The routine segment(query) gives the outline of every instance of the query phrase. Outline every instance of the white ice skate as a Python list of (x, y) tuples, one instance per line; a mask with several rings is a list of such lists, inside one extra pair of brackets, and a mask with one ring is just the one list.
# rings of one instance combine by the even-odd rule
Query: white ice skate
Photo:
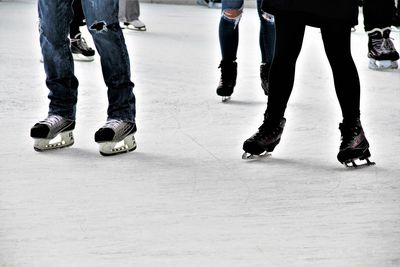
[(139, 19), (129, 22), (123, 22), (124, 28), (131, 30), (141, 31), (145, 31), (147, 30), (145, 24), (140, 20)]
[(109, 156), (131, 151), (135, 150), (137, 146), (134, 136), (136, 132), (136, 125), (133, 123), (120, 120), (109, 119), (104, 126), (99, 129), (95, 134), (95, 140), (99, 145), (99, 150), (101, 155), (105, 156)]
[(51, 115), (43, 120), (35, 124), (31, 129), (31, 136), (34, 140), (34, 149), (39, 152), (56, 149), (72, 146), (74, 142), (73, 131), (75, 127), (75, 121), (67, 119), (57, 115)]

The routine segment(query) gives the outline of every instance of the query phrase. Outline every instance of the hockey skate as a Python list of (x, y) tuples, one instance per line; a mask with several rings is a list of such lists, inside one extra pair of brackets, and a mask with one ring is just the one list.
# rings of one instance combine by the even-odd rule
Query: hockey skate
[(262, 63), (260, 66), (260, 70), (261, 86), (263, 90), (265, 95), (268, 95), (269, 93), (269, 79), (270, 63)]
[(220, 81), (218, 87), (216, 91), (219, 96), (222, 96), (222, 102), (226, 102), (229, 101), (234, 89), (235, 85), (236, 85), (237, 71), (237, 63), (235, 62), (227, 62), (221, 61), (219, 67), (221, 70), (221, 76)]
[(101, 155), (105, 156), (109, 156), (132, 151), (136, 149), (137, 145), (134, 136), (136, 132), (136, 125), (133, 123), (120, 120), (109, 119), (104, 126), (101, 127), (95, 134), (95, 140), (99, 145), (99, 150)]
[(369, 38), (368, 47), (369, 48), (368, 57), (370, 59), (368, 68), (375, 70), (380, 70), (397, 69), (398, 65), (397, 60), (399, 59), (399, 55), (394, 46), (392, 41), (389, 36), (390, 34), (390, 29), (385, 29), (383, 30), (379, 29), (375, 29), (368, 33)]
[(67, 147), (73, 145), (74, 141), (73, 135), (73, 131), (75, 127), (75, 121), (67, 119), (57, 115), (49, 115), (48, 117), (41, 121), (35, 124), (31, 129), (30, 135), (34, 140), (34, 149), (39, 152)]
[(81, 33), (79, 33), (72, 39), (71, 40), (71, 50), (73, 57), (74, 61), (84, 61), (88, 62), (94, 60), (95, 51), (87, 45), (87, 44), (85, 40), (81, 35)]
[[(369, 158), (371, 155), (369, 149), (369, 144), (365, 136), (363, 129), (359, 120), (357, 120), (355, 124), (349, 125), (344, 124), (346, 123), (340, 123), (339, 128), (341, 132), (341, 140), (340, 149), (337, 158), (339, 162), (343, 164), (347, 167), (354, 167), (354, 168), (373, 165), (376, 163), (370, 161)], [(355, 163), (359, 161), (361, 163)]]
[(272, 122), (266, 117), (256, 133), (244, 142), (243, 147), (244, 152), (241, 159), (253, 159), (261, 157), (269, 156), (269, 152), (272, 152), (279, 143), (280, 142), (282, 133), (286, 122), (286, 118), (283, 118), (277, 123)]

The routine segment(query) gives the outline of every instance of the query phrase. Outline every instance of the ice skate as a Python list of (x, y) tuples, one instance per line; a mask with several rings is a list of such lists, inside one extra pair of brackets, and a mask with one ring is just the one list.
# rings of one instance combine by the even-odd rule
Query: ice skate
[(269, 156), (269, 152), (272, 152), (277, 145), (279, 144), (286, 121), (285, 117), (278, 121), (277, 123), (273, 122), (266, 117), (263, 123), (255, 134), (245, 141), (243, 145), (244, 154), (242, 155), (242, 159), (253, 159), (266, 156)]
[(120, 120), (109, 119), (104, 126), (99, 129), (95, 134), (95, 140), (99, 145), (99, 150), (101, 155), (106, 156), (114, 155), (118, 154), (132, 151), (136, 149), (136, 142), (134, 136), (136, 132), (136, 125), (133, 123)]
[(270, 63), (262, 63), (260, 66), (260, 70), (261, 86), (263, 90), (265, 95), (268, 95), (269, 93), (269, 79)]
[(85, 40), (81, 35), (81, 33), (79, 33), (72, 39), (71, 40), (71, 50), (73, 57), (74, 61), (84, 61), (88, 62), (94, 60), (95, 51), (87, 45), (87, 44)]
[(124, 28), (131, 30), (141, 31), (145, 31), (147, 30), (145, 24), (140, 20), (139, 19), (129, 22), (124, 22)]
[(57, 115), (49, 115), (48, 117), (41, 121), (35, 124), (31, 129), (30, 135), (34, 140), (34, 149), (39, 152), (67, 147), (73, 145), (74, 141), (73, 135), (73, 131), (75, 127), (75, 121), (67, 119)]
[(370, 59), (368, 68), (375, 70), (380, 70), (397, 69), (398, 65), (397, 60), (399, 59), (399, 55), (394, 46), (392, 41), (389, 36), (390, 34), (390, 29), (380, 30), (382, 29), (376, 29), (368, 33), (369, 38), (368, 47), (369, 48), (368, 57)]
[(221, 61), (219, 67), (221, 70), (221, 76), (220, 81), (218, 87), (216, 91), (218, 95), (222, 97), (222, 102), (226, 102), (229, 101), (234, 89), (235, 85), (236, 85), (237, 71), (237, 63), (235, 62), (227, 62)]
[(375, 163), (370, 161), (369, 158), (371, 155), (369, 149), (369, 144), (365, 136), (363, 129), (359, 120), (358, 119), (355, 123), (348, 125), (344, 123), (339, 123), (339, 128), (341, 132), (341, 140), (340, 149), (337, 158), (339, 162), (343, 164), (347, 167), (352, 167), (356, 168), (358, 167), (374, 165)]

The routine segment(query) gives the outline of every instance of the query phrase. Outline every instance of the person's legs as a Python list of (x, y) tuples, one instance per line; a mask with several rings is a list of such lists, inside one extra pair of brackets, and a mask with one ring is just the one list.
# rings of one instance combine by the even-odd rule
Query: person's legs
[(120, 28), (118, 18), (118, 0), (95, 0), (93, 1), (83, 0), (83, 8), (87, 22), (88, 29), (92, 35), (95, 44), (100, 56), (104, 80), (108, 88), (108, 97), (109, 101), (108, 118), (125, 120), (135, 122), (135, 97), (132, 90), (134, 86), (130, 79), (130, 63), (124, 37)]
[(296, 62), (301, 49), (305, 30), (305, 25), (302, 21), (301, 16), (296, 15), (296, 13), (280, 13), (275, 15), (276, 38), (275, 53), (270, 73), (270, 90), (268, 100), (267, 113), (269, 118), (275, 121), (278, 121), (283, 118), (288, 101), (293, 88), (295, 73)]
[(244, 0), (222, 0), (222, 13), (219, 26), (219, 37), (222, 59), (222, 61), (232, 62), (236, 60), (238, 46), (239, 40), (239, 23), (242, 15), (243, 9)]
[(70, 42), (68, 38), (70, 21), (72, 16), (72, 0), (67, 1), (55, 0), (38, 0), (38, 8), (40, 23), (40, 43), (42, 51), (44, 65), (46, 76), (46, 84), (50, 91), (49, 96), (50, 101), (49, 110), (49, 115), (58, 115), (71, 120), (75, 120), (78, 82), (74, 74), (74, 68), (73, 61), (70, 49)]
[(284, 117), (285, 110), (293, 87), (296, 62), (302, 46), (303, 39), (305, 28), (305, 24), (300, 16), (295, 13), (281, 13), (275, 14), (276, 40), (275, 54), (270, 73), (270, 89), (267, 109), (264, 115), (264, 121), (256, 133), (244, 142), (243, 147), (244, 153), (243, 158), (250, 158), (254, 155), (259, 155), (265, 152), (272, 152), (276, 146), (280, 141), (281, 137), (286, 121)]
[(236, 83), (237, 73), (237, 64), (236, 62), (239, 39), (239, 24), (242, 14), (244, 0), (222, 0), (222, 12), (219, 27), (219, 37), (222, 59), (219, 67), (221, 70), (221, 76), (219, 84), (217, 88), (217, 94), (223, 97), (223, 102), (232, 95)]
[(83, 20), (84, 20), (84, 16), (81, 3), (81, 0), (73, 0), (72, 8), (73, 10), (73, 16), (72, 20), (70, 24), (70, 37), (71, 39), (75, 38), (75, 36), (81, 33), (79, 27), (84, 25)]
[(369, 151), (369, 144), (365, 136), (360, 120), (360, 84), (357, 70), (351, 55), (351, 48), (350, 44), (351, 34), (351, 26), (339, 22), (335, 23), (330, 23), (321, 27), (321, 32), (326, 54), (332, 69), (336, 93), (341, 107), (343, 118), (343, 122), (338, 125), (341, 132), (342, 140), (337, 157), (340, 162), (346, 165), (352, 164), (354, 166), (358, 166), (353, 162), (356, 159), (366, 160), (367, 165), (373, 164), (368, 159), (371, 155)]
[(139, 19), (140, 13), (140, 9), (139, 0), (120, 0), (119, 2), (120, 6), (119, 13), (119, 20), (123, 23), (126, 28), (141, 31), (146, 31), (146, 27), (144, 23)]
[(360, 85), (358, 73), (351, 54), (351, 48), (350, 44), (351, 38), (351, 27), (347, 25), (338, 23), (331, 23), (328, 25), (321, 27), (321, 33), (326, 54), (333, 72), (334, 81), (336, 92), (341, 108), (344, 121), (354, 121), (359, 118), (360, 114), (359, 108), (360, 104)]
[(269, 95), (269, 76), (270, 68), (272, 63), (275, 47), (275, 22), (273, 16), (262, 11), (261, 8), (262, 0), (257, 0), (257, 9), (258, 15), (260, 19), (260, 32), (259, 39), (261, 54), (261, 62), (260, 69), (261, 87), (263, 88), (265, 95)]

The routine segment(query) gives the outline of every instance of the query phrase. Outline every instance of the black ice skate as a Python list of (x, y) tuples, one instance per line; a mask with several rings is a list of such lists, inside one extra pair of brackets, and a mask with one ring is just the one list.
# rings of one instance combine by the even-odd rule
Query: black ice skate
[[(365, 136), (363, 129), (359, 120), (356, 121), (356, 122), (350, 125), (343, 123), (339, 123), (339, 128), (341, 132), (341, 139), (340, 150), (337, 156), (338, 161), (343, 164), (347, 167), (354, 167), (374, 165), (375, 163), (370, 161), (369, 158), (371, 155), (369, 149), (369, 144)], [(365, 161), (360, 165), (356, 165), (356, 160)]]
[(81, 35), (81, 33), (79, 33), (72, 39), (71, 40), (71, 50), (73, 57), (74, 60), (79, 61), (93, 61), (94, 59), (95, 51), (87, 45), (87, 44), (85, 40)]
[(284, 127), (286, 122), (286, 118), (282, 118), (279, 122), (275, 123), (271, 121), (266, 117), (263, 123), (255, 134), (244, 142), (243, 147), (244, 153), (242, 156), (243, 159), (250, 159), (257, 158), (254, 156), (262, 156), (268, 154), (268, 152), (272, 152), (277, 145), (279, 144)]
[(369, 50), (368, 55), (368, 59), (370, 57), (369, 68), (375, 70), (381, 70), (394, 69), (398, 68), (397, 60), (399, 59), (399, 55), (396, 50), (389, 36), (390, 34), (390, 28), (383, 31), (381, 29), (377, 29), (368, 33), (369, 38), (368, 47)]
[(225, 102), (229, 100), (231, 95), (232, 95), (234, 88), (236, 84), (237, 72), (237, 63), (235, 62), (231, 62), (221, 61), (219, 67), (221, 70), (221, 76), (220, 81), (218, 87), (216, 91), (219, 96), (222, 96), (222, 102)]
[(39, 152), (49, 150), (57, 149), (67, 147), (73, 145), (74, 141), (73, 135), (73, 131), (75, 127), (75, 121), (67, 119), (57, 115), (49, 115), (48, 117), (41, 121), (35, 124), (31, 129), (30, 135), (34, 140), (34, 149)]
[(106, 156), (114, 155), (135, 150), (136, 148), (136, 142), (134, 136), (136, 132), (136, 125), (133, 123), (120, 120), (109, 119), (104, 126), (101, 127), (95, 134), (95, 142), (99, 143), (99, 150), (101, 155)]
[(260, 66), (260, 70), (261, 86), (264, 91), (264, 94), (267, 95), (269, 94), (269, 79), (270, 63), (262, 63)]

